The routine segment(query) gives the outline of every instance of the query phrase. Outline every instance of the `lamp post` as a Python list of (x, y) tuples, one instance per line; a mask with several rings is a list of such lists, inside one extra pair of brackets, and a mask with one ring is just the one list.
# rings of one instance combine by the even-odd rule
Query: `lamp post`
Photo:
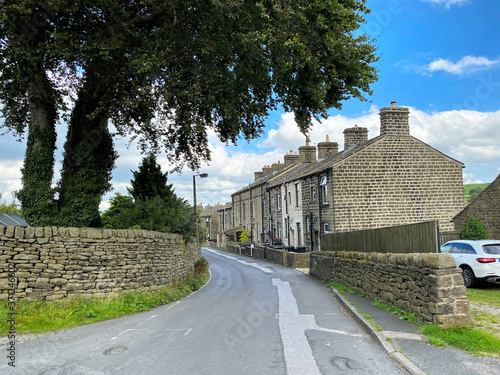
[(196, 247), (197, 251), (199, 247), (199, 243), (198, 222), (199, 222), (198, 217), (197, 205), (196, 196), (196, 184), (195, 180), (196, 176), (200, 176), (198, 177), (203, 178), (209, 177), (207, 173), (198, 173), (194, 175), (193, 176), (193, 185), (194, 205), (195, 221), (196, 241)]

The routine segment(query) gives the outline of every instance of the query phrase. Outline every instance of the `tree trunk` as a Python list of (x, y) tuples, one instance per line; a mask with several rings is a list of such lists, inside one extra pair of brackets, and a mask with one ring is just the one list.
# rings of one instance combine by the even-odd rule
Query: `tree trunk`
[(30, 225), (37, 226), (53, 225), (56, 218), (54, 199), (54, 191), (51, 187), (54, 171), (54, 152), (56, 148), (56, 136), (55, 126), (57, 117), (56, 98), (52, 86), (45, 73), (42, 63), (37, 61), (33, 63), (33, 75), (30, 79), (28, 92), (30, 111), (31, 116), (29, 126), (27, 145), (22, 173), (23, 188), (17, 194), (18, 199), (20, 200), (23, 214)]
[(106, 96), (111, 88), (90, 74), (88, 74), (80, 91), (70, 120), (65, 147), (61, 179), (59, 187), (59, 213), (62, 225), (81, 227), (100, 227), (101, 223), (99, 211), (99, 206), (102, 196), (111, 189), (110, 183), (112, 170), (116, 159), (112, 138), (107, 125), (109, 116), (108, 110), (104, 108), (101, 99)]

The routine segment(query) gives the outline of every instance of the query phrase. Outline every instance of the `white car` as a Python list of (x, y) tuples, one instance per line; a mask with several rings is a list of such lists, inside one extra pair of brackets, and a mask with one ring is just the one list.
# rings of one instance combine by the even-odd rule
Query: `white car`
[(457, 266), (462, 269), (465, 287), (474, 287), (481, 281), (495, 282), (500, 280), (500, 240), (454, 240), (448, 242), (441, 246), (440, 252), (451, 254), (455, 259)]

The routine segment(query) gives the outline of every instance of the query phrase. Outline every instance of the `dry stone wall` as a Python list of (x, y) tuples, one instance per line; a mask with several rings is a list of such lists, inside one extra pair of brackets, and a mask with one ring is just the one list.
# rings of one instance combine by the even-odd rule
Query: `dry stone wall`
[(231, 253), (248, 256), (253, 258), (266, 260), (270, 262), (284, 265), (290, 267), (309, 268), (309, 253), (297, 253), (271, 247), (259, 246), (255, 246), (251, 251), (250, 246), (231, 245), (227, 245), (226, 250)]
[(365, 294), (372, 299), (396, 306), (419, 317), (425, 322), (429, 322), (446, 329), (451, 327), (462, 326), (472, 327), (474, 323), (469, 313), (469, 304), (461, 273), (450, 254), (404, 254), (341, 252), (331, 252), (321, 251), (311, 253), (311, 274), (323, 280), (340, 282), (352, 289)]
[(73, 295), (94, 296), (101, 297), (131, 289), (140, 290), (154, 289), (163, 285), (167, 285), (184, 278), (193, 270), (195, 262), (201, 258), (201, 251), (193, 244), (185, 244), (182, 235), (140, 230), (90, 229), (46, 227), (26, 227), (0, 226), (0, 298), (6, 298), (12, 287), (9, 271), (15, 270), (15, 298), (45, 298), (49, 300), (65, 298)]

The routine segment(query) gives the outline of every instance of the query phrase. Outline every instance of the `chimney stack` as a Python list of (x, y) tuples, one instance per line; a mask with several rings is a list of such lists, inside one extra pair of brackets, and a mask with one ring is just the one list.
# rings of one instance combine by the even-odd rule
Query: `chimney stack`
[(272, 167), (271, 167), (267, 165), (268, 166), (264, 166), (262, 170), (263, 175), (261, 176), (264, 177), (269, 176), (273, 171)]
[(360, 143), (364, 142), (368, 140), (368, 129), (363, 127), (358, 127), (356, 124), (354, 127), (345, 129), (343, 133), (344, 133), (344, 150), (346, 150), (350, 148), (356, 144), (356, 143)]
[(254, 173), (255, 179), (255, 181), (261, 178), (263, 174), (263, 172), (261, 171), (256, 172)]
[(290, 150), (290, 154), (286, 154), (284, 157), (284, 164), (285, 168), (298, 163), (299, 161), (299, 155), (293, 154), (293, 152), (294, 151)]
[(273, 172), (275, 172), (279, 171), (285, 167), (284, 163), (283, 165), (279, 160), (278, 162), (271, 165), (271, 168), (273, 168)]
[(317, 147), (318, 151), (318, 159), (323, 159), (329, 156), (334, 155), (338, 153), (338, 143), (329, 141), (329, 137), (330, 136), (326, 135), (326, 140), (327, 141), (318, 143)]
[(306, 137), (306, 145), (304, 146), (299, 147), (299, 162), (304, 163), (311, 163), (316, 161), (316, 147), (314, 146), (310, 146), (309, 143), (309, 139), (310, 138)]
[(396, 101), (391, 101), (391, 107), (387, 107), (381, 108), (379, 113), (380, 117), (380, 135), (393, 135), (404, 136), (410, 134), (409, 129), (409, 109), (405, 107), (396, 107)]

